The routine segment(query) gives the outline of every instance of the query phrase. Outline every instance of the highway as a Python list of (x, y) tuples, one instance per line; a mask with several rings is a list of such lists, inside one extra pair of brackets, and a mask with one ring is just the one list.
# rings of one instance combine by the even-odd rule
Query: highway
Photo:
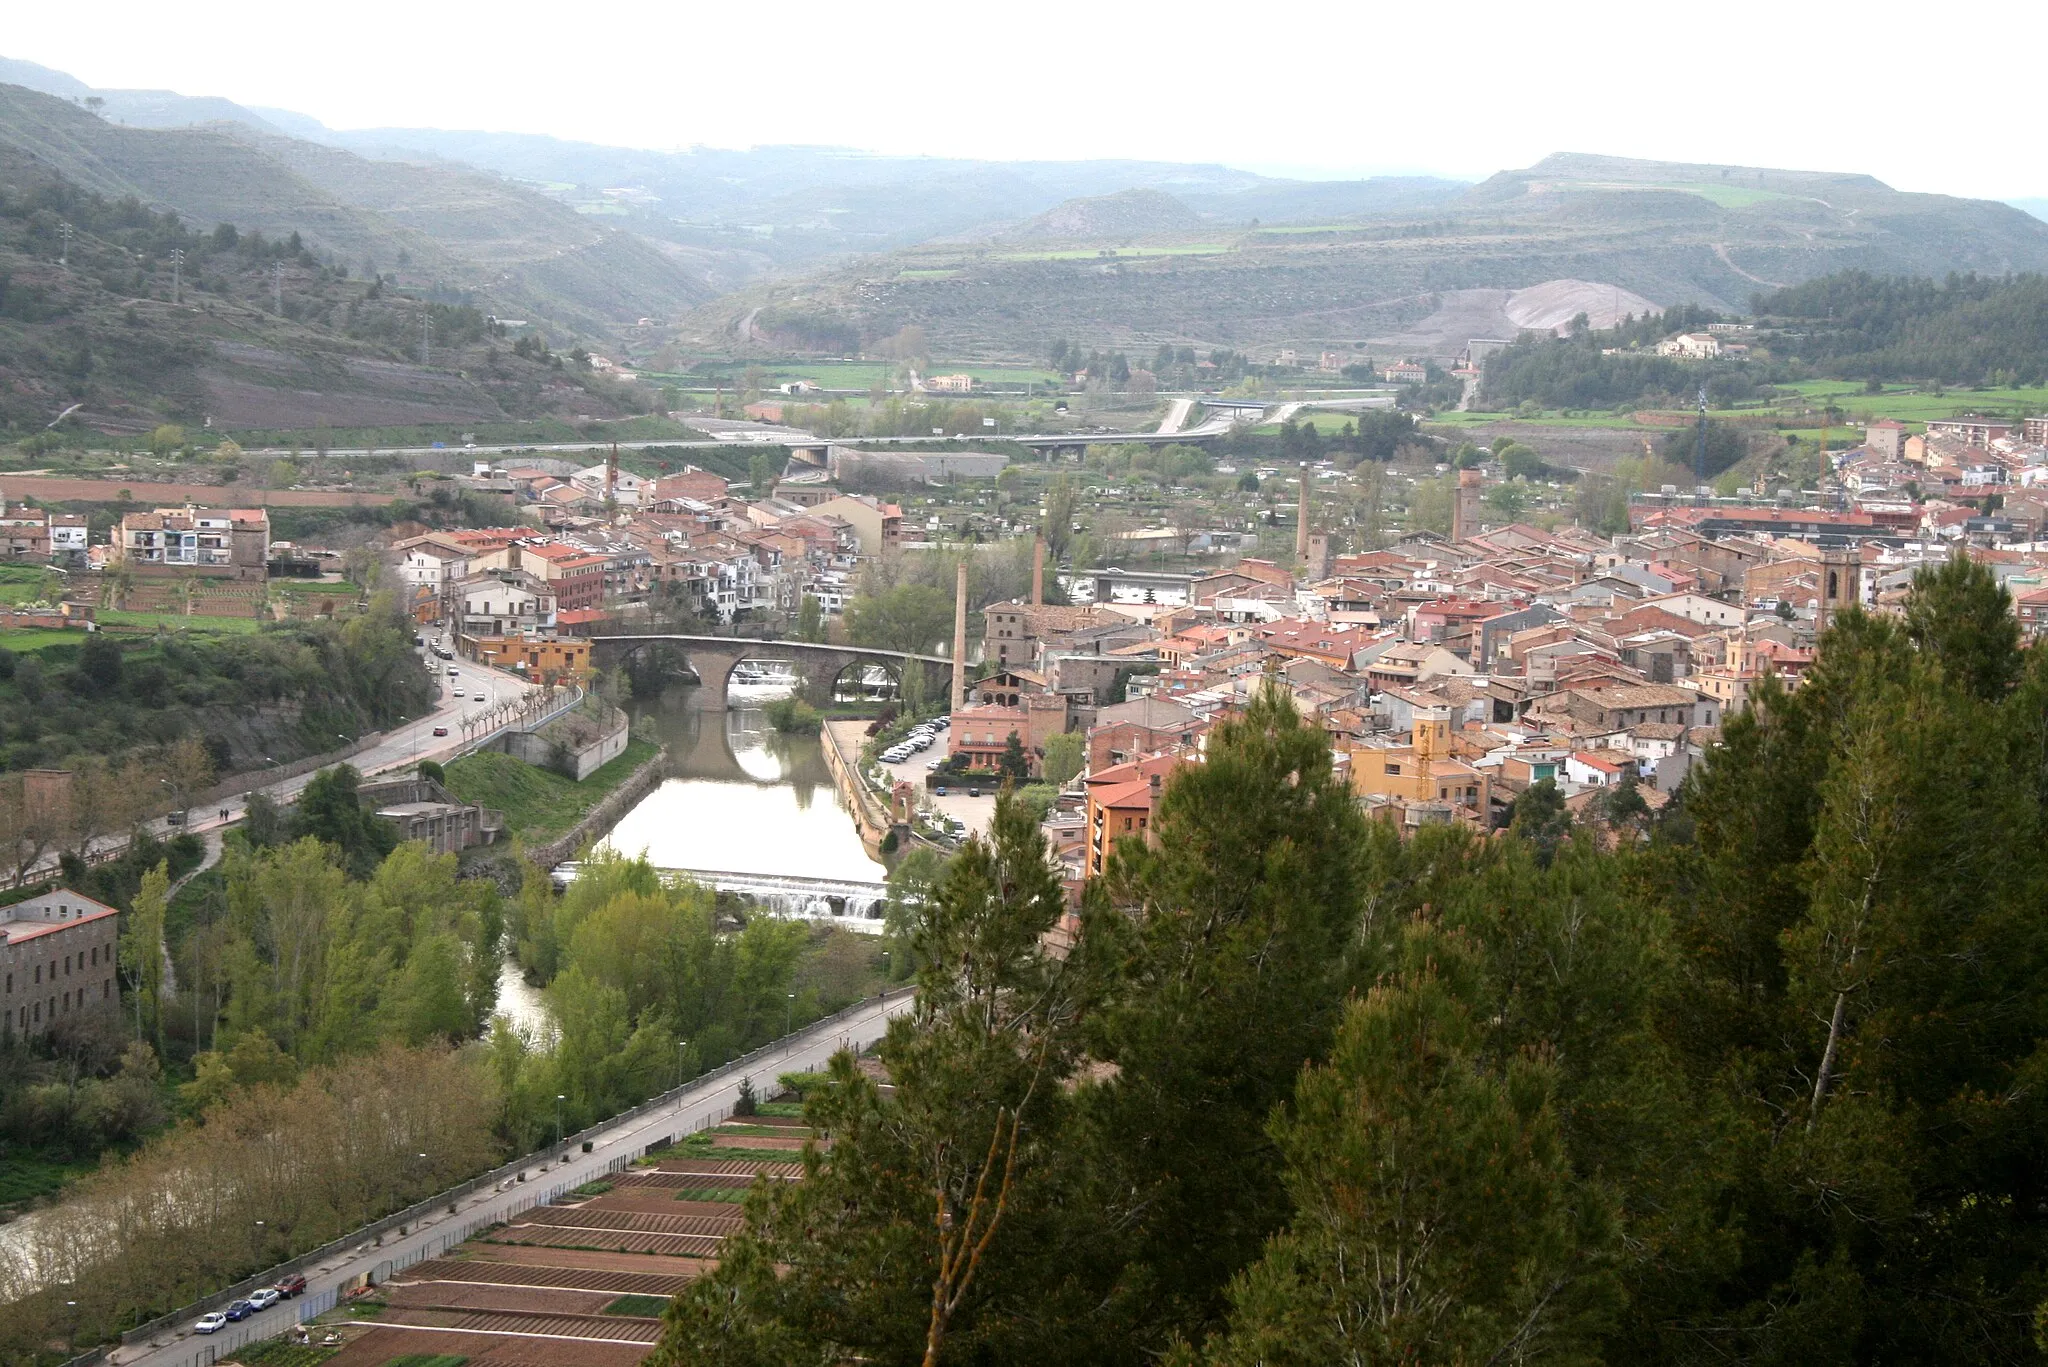
[[(526, 1183), (503, 1190), (485, 1190), (459, 1201), (455, 1215), (443, 1211), (410, 1228), (404, 1237), (387, 1237), (380, 1246), (364, 1245), (306, 1270), (309, 1300), (348, 1285), (386, 1261), (402, 1265), (431, 1245), (436, 1254), (446, 1231), (498, 1219), (527, 1207), (535, 1190), (580, 1184), (604, 1175), (615, 1160), (638, 1157), (649, 1145), (709, 1125), (728, 1113), (738, 1095), (740, 1075), (736, 1073), (688, 1089), (671, 1105), (606, 1129), (592, 1139), (593, 1151), (529, 1170)], [(862, 1048), (883, 1036), (889, 1019), (912, 1008), (915, 994), (903, 991), (885, 1001), (873, 1002), (850, 1017), (820, 1023), (756, 1062), (751, 1075), (765, 1079), (787, 1072), (819, 1069), (842, 1047)], [(224, 1349), (238, 1342), (284, 1334), (296, 1320), (300, 1300), (285, 1301), (215, 1336), (196, 1336), (187, 1322), (146, 1342), (121, 1346), (106, 1359), (123, 1367), (185, 1367), (214, 1340)]]

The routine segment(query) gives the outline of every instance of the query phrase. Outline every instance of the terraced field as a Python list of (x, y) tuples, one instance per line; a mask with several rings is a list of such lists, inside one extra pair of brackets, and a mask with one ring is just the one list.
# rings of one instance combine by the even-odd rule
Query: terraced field
[(750, 1142), (799, 1148), (812, 1132), (790, 1117), (759, 1116), (708, 1133), (715, 1158), (679, 1154), (613, 1175), (609, 1191), (532, 1209), (443, 1256), (404, 1269), (385, 1284), (376, 1326), (356, 1337), (332, 1360), (344, 1367), (374, 1367), (412, 1354), (464, 1356), (471, 1367), (635, 1367), (661, 1337), (661, 1321), (654, 1311), (715, 1262), (724, 1241), (744, 1220), (738, 1201), (696, 1199), (705, 1192), (738, 1197), (762, 1174), (773, 1180), (797, 1180), (803, 1168), (789, 1148), (762, 1149), (760, 1158), (731, 1156)]

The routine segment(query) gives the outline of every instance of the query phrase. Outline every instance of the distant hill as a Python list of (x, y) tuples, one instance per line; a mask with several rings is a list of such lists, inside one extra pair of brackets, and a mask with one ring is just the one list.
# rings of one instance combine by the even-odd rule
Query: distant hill
[(30, 154), (72, 183), (115, 199), (130, 196), (204, 227), (223, 221), (278, 237), (297, 231), (312, 250), (361, 271), (394, 274), (407, 285), (467, 297), (486, 311), (547, 322), (562, 336), (617, 339), (642, 317), (672, 317), (716, 295), (716, 287), (686, 257), (526, 188), (466, 167), (377, 161), (239, 121), (147, 129), (116, 124), (70, 101), (16, 86), (0, 85), (0, 142)]
[[(684, 320), (684, 339), (697, 346), (741, 346), (735, 324), (761, 305), (827, 319), (871, 342), (907, 326), (921, 327), (934, 350), (949, 356), (1037, 358), (1059, 337), (1083, 346), (1278, 348), (1455, 353), (1465, 338), (1519, 325), (1506, 310), (1513, 293), (1554, 282), (1597, 315), (1603, 297), (1739, 311), (1751, 295), (1840, 270), (1940, 278), (1953, 271), (1995, 275), (2048, 269), (2048, 225), (2006, 204), (1895, 191), (1869, 176), (1560, 155), (1423, 204), (1328, 221), (1219, 233), (1216, 225), (1157, 236), (1159, 252), (1060, 260), (991, 243), (935, 244), (854, 262), (801, 280), (757, 285), (698, 309)], [(1545, 320), (1551, 311), (1530, 295), (1523, 305)]]
[(0, 57), (0, 83), (15, 85), (77, 103), (96, 98), (101, 114), (115, 123), (148, 128), (171, 128), (218, 122), (238, 122), (260, 131), (284, 131), (258, 112), (220, 97), (190, 97), (166, 90), (95, 89), (65, 73), (22, 60)]
[(1069, 199), (1022, 225), (1014, 234), (1019, 237), (1099, 240), (1190, 231), (1201, 226), (1202, 218), (1177, 198), (1158, 189), (1134, 188), (1106, 196)]
[[(300, 237), (263, 235), (226, 225), (197, 231), (177, 217), (82, 189), (29, 152), (0, 139), (0, 434), (36, 434), (68, 412), (67, 425), (137, 435), (164, 423), (213, 428), (212, 442), (233, 431), (461, 423), (630, 411), (635, 400), (598, 378), (493, 328), (473, 306), (423, 300), (322, 261)], [(422, 318), (433, 320), (433, 365), (421, 364)], [(174, 300), (171, 252), (184, 251), (181, 290)], [(73, 227), (68, 247), (57, 231), (61, 222)]]

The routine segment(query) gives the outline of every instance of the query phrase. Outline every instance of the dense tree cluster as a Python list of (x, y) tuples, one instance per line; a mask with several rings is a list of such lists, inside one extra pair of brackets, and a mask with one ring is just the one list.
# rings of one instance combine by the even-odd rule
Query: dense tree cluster
[(1953, 384), (2040, 384), (2048, 369), (2048, 276), (2029, 274), (2001, 277), (1953, 274), (1944, 280), (1878, 276), (1856, 271), (1839, 273), (1755, 297), (1752, 304), (1771, 348), (1805, 359), (1826, 374), (1844, 378), (1943, 382)]
[[(1843, 613), (1796, 693), (1769, 686), (1645, 840), (1612, 842), (1575, 831), (1554, 790), (1532, 789), (1501, 838), (1433, 828), (1407, 839), (1363, 817), (1331, 764), (1325, 736), (1272, 694), (1215, 730), (1205, 760), (1168, 784), (1149, 844), (1121, 843), (1068, 953), (1045, 948), (1062, 903), (1036, 826), (1014, 802), (903, 910), (918, 957), (919, 1009), (880, 1046), (890, 1093), (842, 1058), (808, 1110), (833, 1147), (807, 1156), (807, 1180), (752, 1192), (746, 1229), (672, 1310), (657, 1363), (919, 1362), (1183, 1364), (2036, 1361), (2035, 1310), (2048, 1296), (2047, 938), (2038, 905), (2048, 866), (2048, 652), (2021, 651), (2006, 596), (1983, 569), (1960, 562), (1923, 575), (1901, 620)], [(1643, 830), (1648, 818), (1624, 793), (1607, 804), (1612, 828)]]
[(248, 727), (256, 713), (276, 712), (280, 723), (264, 742), (280, 760), (334, 749), (337, 734), (384, 727), (425, 707), (433, 687), (410, 644), (410, 631), (389, 599), (363, 615), (282, 625), (248, 635), (170, 636), (133, 650), (108, 635), (22, 654), (0, 651), (0, 770), (60, 766), (90, 754), (118, 760), (193, 735), (219, 737), (215, 765), (248, 760)]

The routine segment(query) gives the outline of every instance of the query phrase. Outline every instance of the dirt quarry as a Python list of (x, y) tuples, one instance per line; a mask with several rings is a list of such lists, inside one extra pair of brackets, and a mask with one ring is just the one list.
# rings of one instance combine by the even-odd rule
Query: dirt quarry
[(1626, 316), (1659, 311), (1661, 306), (1644, 297), (1614, 285), (1574, 279), (1557, 279), (1520, 289), (1466, 289), (1441, 292), (1434, 312), (1394, 334), (1370, 339), (1374, 354), (1452, 359), (1474, 338), (1512, 339), (1525, 330), (1556, 331), (1584, 312), (1594, 328), (1609, 328)]

